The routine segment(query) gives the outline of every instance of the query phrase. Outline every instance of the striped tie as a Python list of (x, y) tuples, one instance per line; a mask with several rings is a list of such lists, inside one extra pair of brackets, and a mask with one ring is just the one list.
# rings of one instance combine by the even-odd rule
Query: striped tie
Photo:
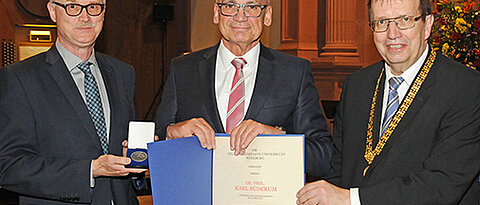
[(229, 133), (239, 124), (240, 124), (244, 117), (244, 113), (245, 89), (243, 71), (242, 69), (247, 62), (242, 58), (236, 58), (231, 62), (236, 70), (233, 80), (229, 98), (227, 115), (226, 132)]
[(103, 109), (98, 86), (92, 73), (91, 72), (90, 67), (92, 63), (87, 61), (83, 61), (76, 66), (84, 73), (84, 83), (86, 100), (86, 104), (90, 115), (101, 143), (102, 150), (104, 154), (108, 154), (108, 143), (106, 129), (106, 124)]
[(387, 106), (384, 118), (382, 125), (382, 135), (383, 135), (392, 119), (395, 113), (399, 106), (399, 98), (397, 90), (400, 85), (404, 80), (402, 77), (393, 77), (389, 79), (389, 93)]

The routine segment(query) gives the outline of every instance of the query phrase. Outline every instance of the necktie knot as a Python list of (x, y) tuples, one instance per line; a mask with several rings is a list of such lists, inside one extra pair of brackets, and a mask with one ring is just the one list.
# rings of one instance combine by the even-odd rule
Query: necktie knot
[(397, 90), (398, 88), (404, 80), (402, 77), (393, 77), (389, 79), (389, 83), (391, 91), (392, 90)]
[(245, 59), (240, 57), (241, 58), (237, 58), (233, 59), (231, 63), (232, 63), (234, 67), (238, 70), (239, 69), (243, 69), (244, 65), (247, 63)]
[(94, 63), (92, 63), (88, 61), (83, 61), (77, 65), (77, 69), (78, 67), (82, 72), (86, 74), (91, 73), (90, 68), (90, 66)]

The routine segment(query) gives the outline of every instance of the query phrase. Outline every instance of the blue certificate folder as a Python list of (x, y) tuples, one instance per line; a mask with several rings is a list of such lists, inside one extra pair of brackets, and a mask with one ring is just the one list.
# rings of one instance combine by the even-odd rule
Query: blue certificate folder
[(148, 144), (150, 177), (152, 186), (153, 201), (155, 205), (193, 204), (202, 205), (212, 205), (212, 165), (213, 151), (202, 148), (196, 136), (172, 140), (168, 140), (151, 143)]
[[(213, 178), (212, 174), (213, 168), (213, 150), (203, 149), (197, 137), (189, 137), (171, 140), (160, 141), (148, 144), (148, 159), (152, 189), (153, 201), (153, 205), (169, 205), (184, 204), (207, 205), (211, 205), (213, 200), (212, 197), (212, 188)], [(216, 133), (216, 137), (229, 137), (229, 135)], [(257, 137), (266, 136), (273, 136), (271, 135), (260, 135)]]

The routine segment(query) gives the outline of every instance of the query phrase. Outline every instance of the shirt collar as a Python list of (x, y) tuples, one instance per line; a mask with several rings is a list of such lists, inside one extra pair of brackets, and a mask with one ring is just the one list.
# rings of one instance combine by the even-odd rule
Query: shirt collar
[[(71, 73), (72, 71), (72, 70), (76, 68), (77, 65), (83, 61), (78, 57), (69, 51), (57, 40), (55, 43), (55, 45), (62, 58), (67, 66), (68, 69)], [(88, 60), (89, 62), (93, 63), (94, 66), (98, 67), (98, 65), (94, 54), (95, 52), (96, 51), (92, 50), (92, 54)]]
[[(429, 48), (430, 50), (429, 46), (428, 46), (420, 57), (416, 62), (400, 75), (400, 77), (402, 77), (409, 87), (412, 84), (417, 74), (420, 70), (421, 69), (428, 54)], [(395, 76), (391, 71), (390, 65), (389, 67), (387, 63), (385, 63), (386, 73), (386, 78), (387, 80)]]
[(220, 60), (223, 64), (223, 68), (227, 70), (234, 67), (231, 63), (233, 59), (241, 57), (245, 59), (247, 63), (245, 67), (252, 67), (252, 65), (257, 65), (259, 55), (260, 51), (260, 43), (259, 43), (242, 56), (235, 56), (231, 51), (227, 49), (223, 43), (223, 41), (221, 41), (218, 50)]

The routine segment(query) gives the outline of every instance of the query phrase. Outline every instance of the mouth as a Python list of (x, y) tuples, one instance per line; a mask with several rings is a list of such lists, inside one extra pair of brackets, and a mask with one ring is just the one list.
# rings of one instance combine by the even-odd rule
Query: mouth
[(247, 30), (250, 28), (244, 27), (232, 27), (233, 30)]
[(388, 44), (387, 47), (388, 49), (393, 50), (399, 50), (407, 46), (404, 44)]

